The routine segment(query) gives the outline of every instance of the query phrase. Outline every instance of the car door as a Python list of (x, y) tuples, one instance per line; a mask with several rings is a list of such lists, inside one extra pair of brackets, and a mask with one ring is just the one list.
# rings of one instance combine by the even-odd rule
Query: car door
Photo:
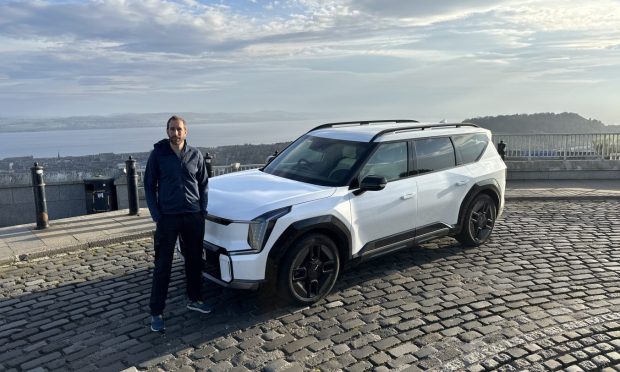
[(409, 175), (409, 162), (408, 141), (380, 143), (360, 171), (358, 179), (361, 181), (364, 177), (371, 175), (385, 177), (388, 182), (383, 190), (375, 191), (366, 191), (358, 195), (353, 191), (350, 199), (352, 216), (352, 252), (354, 256), (366, 254), (374, 254), (381, 250), (393, 248), (404, 240), (413, 238), (416, 200), (416, 188), (415, 181)]
[(414, 171), (418, 174), (416, 178), (418, 195), (417, 206), (416, 235), (421, 236), (457, 223), (459, 210), (461, 203), (474, 181), (467, 167), (457, 165), (454, 147), (449, 137), (437, 137), (433, 138), (418, 139), (414, 141)]

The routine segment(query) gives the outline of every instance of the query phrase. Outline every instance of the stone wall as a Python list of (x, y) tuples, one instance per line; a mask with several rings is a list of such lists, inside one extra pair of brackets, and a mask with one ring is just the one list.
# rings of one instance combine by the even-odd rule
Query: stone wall
[(620, 160), (531, 160), (515, 161), (507, 160), (506, 164), (508, 168), (507, 177), (508, 180), (570, 180), (613, 179), (620, 179)]
[[(45, 188), (48, 212), (50, 223), (56, 219), (84, 215), (88, 214), (86, 197), (91, 197), (86, 190), (84, 180), (58, 183), (49, 183), (45, 177), (46, 184)], [(0, 227), (32, 223), (36, 223), (36, 213), (33, 188), (29, 185), (20, 185), (8, 186), (0, 186)], [(128, 197), (126, 177), (122, 176), (115, 179), (114, 183), (117, 205), (110, 206), (114, 209), (128, 209)], [(147, 207), (141, 182), (138, 189), (139, 195), (139, 206), (142, 208)]]
[[(0, 186), (0, 227), (31, 223), (36, 223), (36, 213), (33, 188), (30, 186)], [(45, 188), (49, 220), (51, 220), (81, 215), (86, 214), (85, 190), (83, 182), (73, 182), (71, 183), (48, 184)]]
[[(115, 180), (116, 193), (118, 205), (118, 209), (129, 209), (128, 197), (127, 180), (125, 176), (121, 176), (116, 179)], [(138, 183), (138, 187), (139, 207), (143, 208), (147, 207), (144, 191), (144, 188), (140, 180)]]

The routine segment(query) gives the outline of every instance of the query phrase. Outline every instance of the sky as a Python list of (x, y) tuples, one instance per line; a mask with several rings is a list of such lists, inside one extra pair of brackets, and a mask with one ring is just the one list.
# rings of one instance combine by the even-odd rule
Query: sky
[(427, 121), (460, 120), (471, 117), (544, 112), (572, 112), (610, 124), (620, 124), (620, 0), (329, 0), (177, 0), (97, 0), (89, 1), (35, 0), (14, 1), (0, 0), (0, 116), (61, 116), (164, 112), (248, 112), (273, 110), (306, 113), (321, 119), (348, 120), (409, 118)]

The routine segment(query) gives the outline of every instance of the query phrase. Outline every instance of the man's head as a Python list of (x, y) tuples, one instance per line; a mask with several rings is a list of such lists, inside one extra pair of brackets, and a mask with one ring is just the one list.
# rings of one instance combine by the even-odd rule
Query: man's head
[(184, 119), (176, 115), (169, 118), (167, 122), (167, 134), (171, 144), (176, 147), (181, 148), (184, 144), (185, 140), (187, 136), (187, 129), (186, 124)]

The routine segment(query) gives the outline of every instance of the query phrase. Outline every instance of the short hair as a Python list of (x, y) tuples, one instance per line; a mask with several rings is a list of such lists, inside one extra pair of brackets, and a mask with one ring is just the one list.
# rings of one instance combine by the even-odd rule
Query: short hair
[(167, 122), (167, 129), (169, 128), (169, 124), (173, 121), (178, 121), (182, 122), (187, 127), (185, 119), (179, 116), (175, 115), (174, 115), (170, 117)]

